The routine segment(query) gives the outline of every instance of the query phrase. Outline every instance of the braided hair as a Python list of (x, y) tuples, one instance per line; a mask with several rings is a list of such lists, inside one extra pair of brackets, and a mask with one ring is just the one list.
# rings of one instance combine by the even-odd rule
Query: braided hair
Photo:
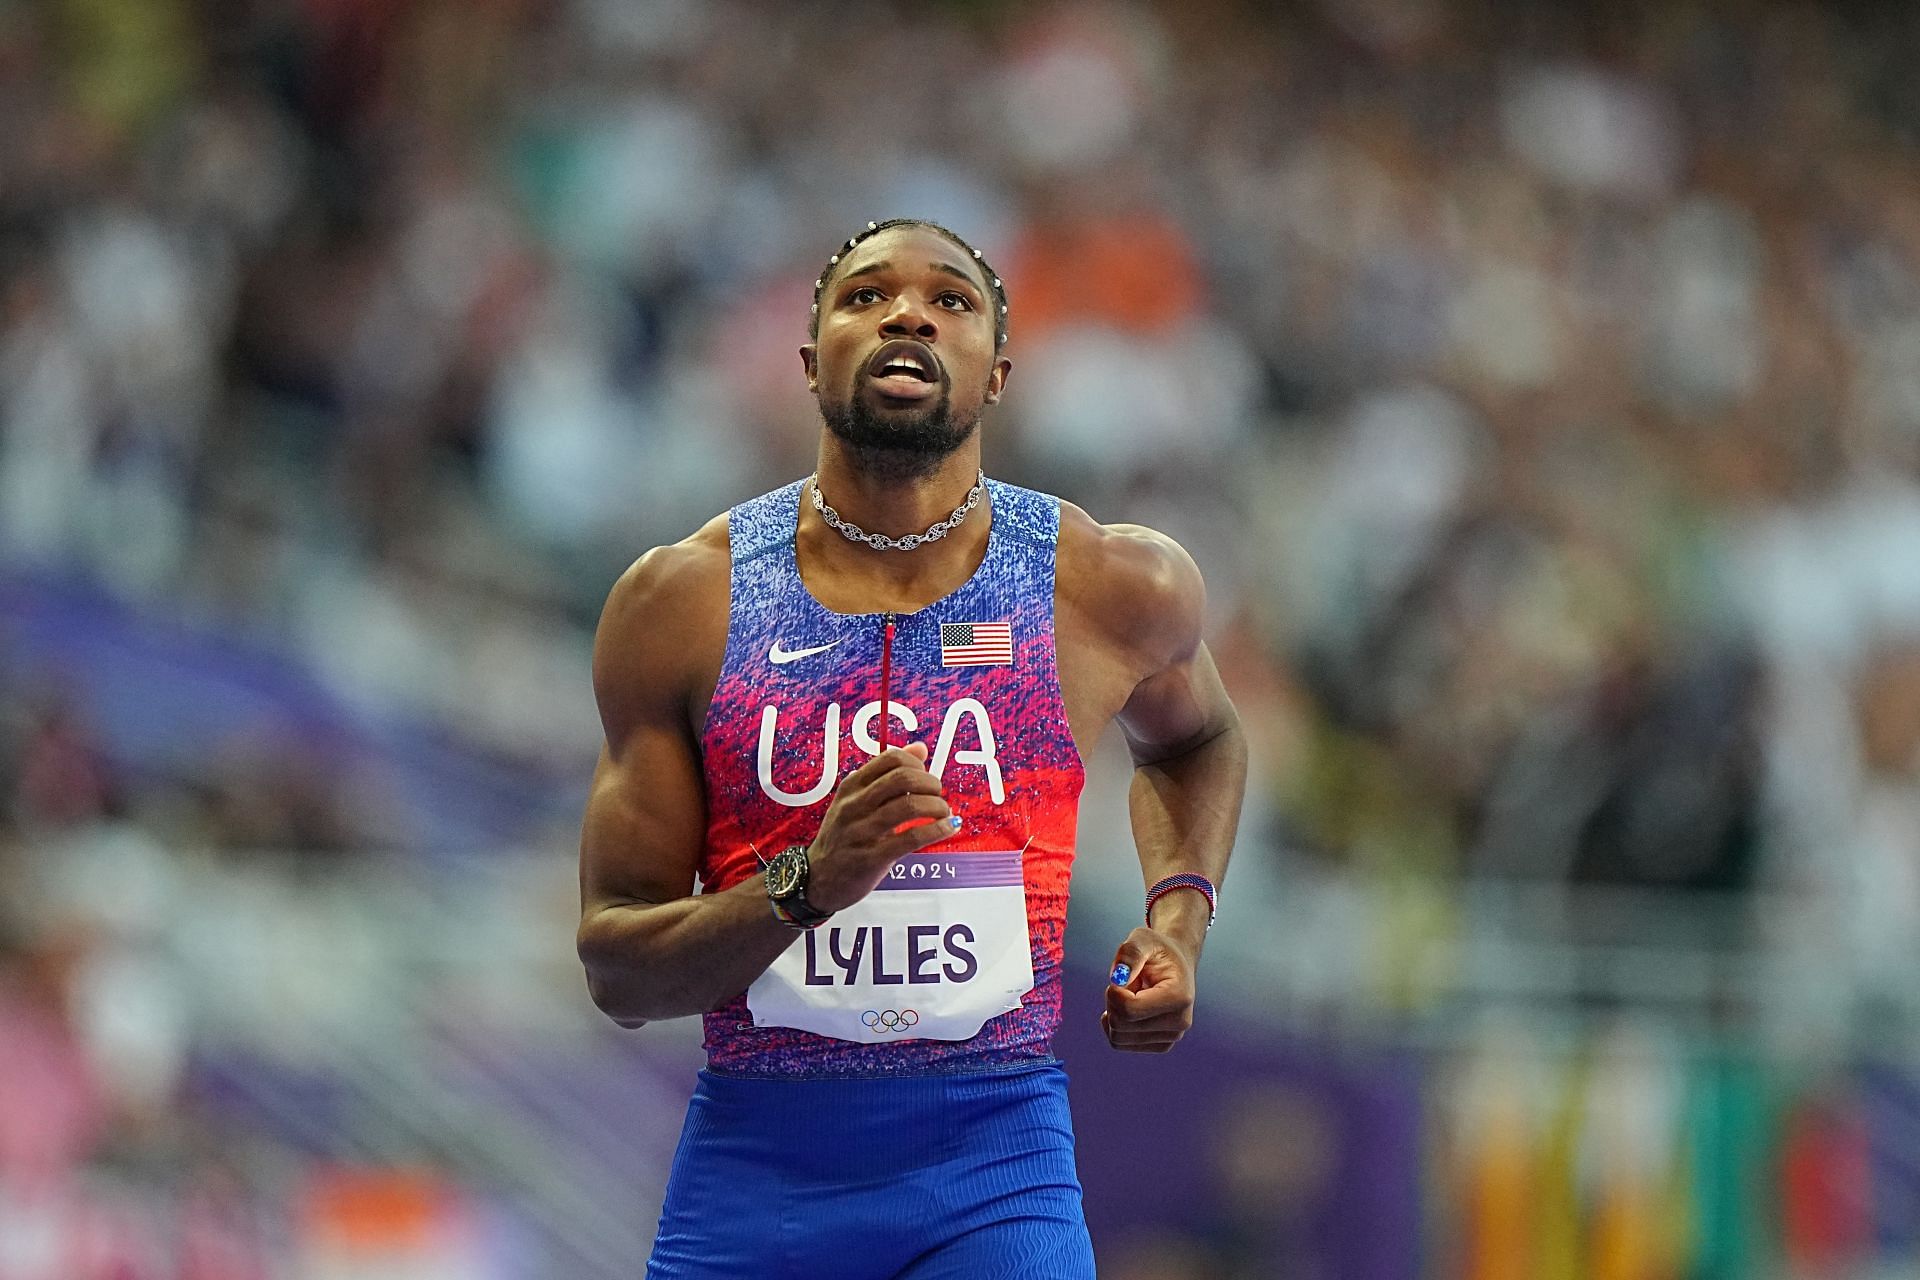
[(860, 243), (883, 231), (902, 226), (922, 228), (945, 237), (969, 255), (980, 267), (992, 297), (995, 313), (993, 317), (996, 352), (1008, 339), (1008, 305), (1006, 293), (1000, 277), (985, 259), (981, 252), (952, 230), (929, 220), (910, 218), (897, 218), (877, 222), (871, 221), (833, 254), (815, 282), (808, 336), (817, 339), (821, 300), (841, 261)]

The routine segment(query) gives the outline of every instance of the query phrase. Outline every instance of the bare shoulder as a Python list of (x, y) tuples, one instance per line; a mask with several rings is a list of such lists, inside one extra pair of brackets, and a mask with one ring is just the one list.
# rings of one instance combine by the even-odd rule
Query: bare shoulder
[(688, 538), (644, 552), (616, 581), (603, 608), (594, 646), (593, 681), (610, 743), (619, 740), (635, 720), (674, 704), (684, 706), (703, 676), (716, 676), (724, 651), (728, 621), (730, 566), (726, 517), (721, 514)]
[(1178, 542), (1161, 532), (1137, 524), (1101, 524), (1075, 505), (1062, 501), (1057, 569), (1059, 601), (1098, 635), (1134, 655), (1145, 670), (1155, 670), (1193, 655), (1201, 643), (1206, 589), (1197, 564)]
[(698, 609), (702, 604), (726, 603), (730, 569), (725, 515), (715, 517), (694, 534), (676, 543), (654, 547), (639, 557), (614, 584), (602, 613), (601, 628), (603, 636), (611, 627), (617, 634), (642, 620), (651, 629), (663, 621), (660, 610)]

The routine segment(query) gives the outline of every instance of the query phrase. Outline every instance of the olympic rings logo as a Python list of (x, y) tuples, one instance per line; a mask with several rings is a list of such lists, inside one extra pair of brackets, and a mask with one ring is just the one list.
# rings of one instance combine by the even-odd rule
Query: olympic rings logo
[(903, 1010), (867, 1010), (861, 1014), (861, 1023), (871, 1030), (882, 1032), (904, 1031), (916, 1025), (919, 1020), (917, 1012), (911, 1008)]

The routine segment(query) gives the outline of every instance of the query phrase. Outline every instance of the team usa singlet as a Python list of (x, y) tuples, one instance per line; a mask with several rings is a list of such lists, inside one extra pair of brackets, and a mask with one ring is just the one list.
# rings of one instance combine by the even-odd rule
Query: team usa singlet
[[(709, 816), (699, 873), (705, 892), (720, 892), (752, 876), (781, 848), (813, 840), (841, 779), (880, 752), (884, 691), (892, 745), (923, 741), (961, 831), (895, 863), (872, 895), (796, 941), (746, 993), (704, 1017), (709, 1068), (726, 1075), (791, 1078), (893, 1076), (981, 1071), (1047, 1060), (1060, 1015), (1062, 948), (1083, 765), (1069, 730), (1056, 665), (1053, 616), (1058, 500), (990, 479), (991, 523), (986, 556), (967, 583), (912, 614), (835, 614), (812, 597), (797, 571), (795, 540), (803, 481), (732, 508), (730, 620), (724, 662), (701, 735)], [(891, 618), (890, 687), (882, 691), (882, 657)]]
[[(757, 873), (764, 857), (814, 838), (840, 780), (891, 743), (923, 742), (962, 830), (892, 864), (877, 890), (795, 941), (746, 992), (704, 1018), (709, 1067), (698, 1074), (647, 1269), (648, 1280), (1093, 1280), (1096, 1265), (1082, 1207), (1064, 1071), (1049, 1050), (1060, 1017), (1062, 946), (1083, 765), (1069, 733), (1055, 660), (1053, 610), (1058, 500), (989, 480), (991, 526), (985, 559), (964, 586), (914, 614), (888, 615), (831, 613), (802, 584), (794, 551), (802, 481), (730, 511), (731, 615), (723, 665), (701, 737), (709, 815), (699, 874), (705, 891), (724, 891)], [(890, 658), (883, 734), (883, 648)]]

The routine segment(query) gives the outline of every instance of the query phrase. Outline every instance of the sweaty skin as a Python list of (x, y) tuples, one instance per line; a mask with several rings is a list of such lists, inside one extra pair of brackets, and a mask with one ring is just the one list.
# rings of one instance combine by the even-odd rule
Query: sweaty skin
[[(649, 550), (614, 585), (597, 633), (592, 674), (605, 737), (582, 828), (580, 953), (594, 1002), (621, 1026), (709, 1011), (744, 991), (793, 941), (794, 933), (772, 916), (760, 875), (721, 892), (692, 896), (707, 816), (698, 741), (725, 652), (730, 578), (726, 518), (720, 515), (682, 542)], [(1083, 752), (1117, 718), (1135, 761), (1129, 808), (1145, 886), (1181, 870), (1223, 881), (1241, 807), (1246, 766), (1244, 734), (1201, 637), (1205, 587), (1191, 558), (1170, 538), (1136, 525), (1103, 525), (1063, 502), (1056, 565), (1055, 638), (1060, 681), (1072, 736)], [(995, 348), (991, 297), (970, 258), (947, 238), (921, 227), (886, 229), (845, 255), (822, 301), (819, 336), (800, 351), (809, 386), (827, 406), (856, 397), (884, 423), (924, 412), (940, 391), (890, 396), (868, 365), (881, 346), (904, 339), (920, 344), (940, 362), (954, 420), (965, 422), (998, 399), (1012, 365)], [(938, 781), (926, 770), (924, 743), (883, 752), (841, 781), (812, 846), (808, 900), (825, 910), (841, 910), (867, 895), (897, 857), (951, 834)], [(990, 525), (988, 500), (946, 538), (900, 554), (849, 543), (803, 500), (795, 550), (806, 588), (829, 610), (913, 613), (962, 585), (984, 559)], [(1116, 1050), (1165, 1052), (1190, 1028), (1208, 904), (1198, 892), (1173, 892), (1157, 902), (1151, 924), (1135, 928), (1115, 952), (1133, 974), (1125, 987), (1109, 985), (1101, 1023)], [(926, 474), (884, 480), (860, 469), (831, 430), (819, 446), (819, 487), (845, 520), (894, 537), (923, 530), (952, 511), (975, 481), (980, 455), (977, 430)]]

